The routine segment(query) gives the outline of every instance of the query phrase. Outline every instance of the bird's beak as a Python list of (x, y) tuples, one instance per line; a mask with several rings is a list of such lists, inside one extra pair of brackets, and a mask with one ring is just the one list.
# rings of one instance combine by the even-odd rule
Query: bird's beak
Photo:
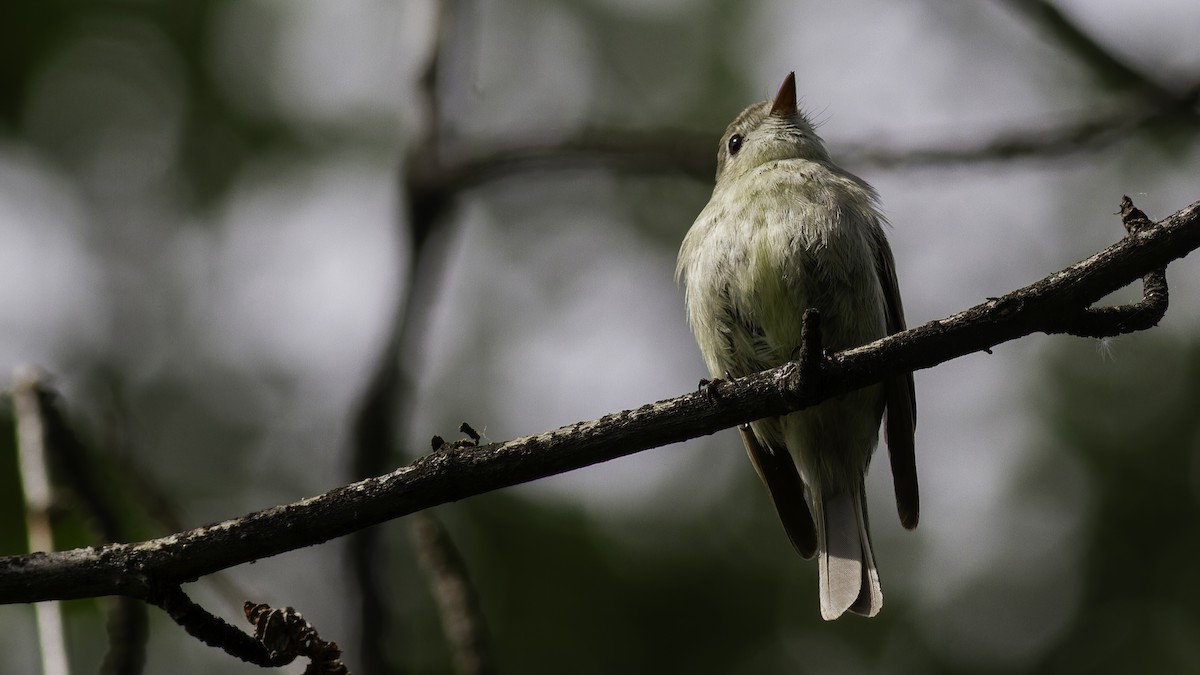
[(796, 100), (795, 78), (794, 72), (790, 72), (781, 86), (773, 103), (770, 114), (772, 116), (789, 118), (795, 116), (797, 111)]

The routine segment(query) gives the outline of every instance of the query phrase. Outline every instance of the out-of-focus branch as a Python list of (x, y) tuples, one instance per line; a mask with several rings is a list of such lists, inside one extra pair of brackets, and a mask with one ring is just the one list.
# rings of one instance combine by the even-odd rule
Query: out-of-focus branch
[[(46, 384), (41, 373), (31, 367), (17, 371), (12, 390), (17, 419), (23, 481), (34, 522), (30, 523), (30, 548), (34, 551), (53, 551), (53, 543), (48, 515), (52, 498), (47, 465), (53, 463), (62, 484), (76, 499), (100, 536), (106, 543), (120, 538), (123, 531), (118, 514), (100, 482), (92, 458), (68, 422), (57, 393)], [(335, 644), (312, 639), (317, 634), (291, 609), (283, 637), (302, 636), (304, 640), (279, 639), (280, 631), (266, 632), (266, 620), (252, 620), (256, 625), (255, 637), (249, 636), (191, 601), (174, 580), (174, 584), (147, 586), (145, 594), (119, 594), (109, 614), (109, 649), (99, 671), (104, 675), (134, 675), (142, 671), (148, 623), (143, 600), (160, 606), (193, 636), (251, 663), (269, 667), (286, 664), (299, 655), (328, 666), (319, 672), (340, 673)], [(53, 675), (69, 674), (57, 601), (37, 604), (39, 635), (43, 643), (43, 672)]]
[(1178, 112), (1196, 119), (1194, 96), (1188, 103), (1189, 98), (1186, 94), (1174, 91), (1133, 66), (1105, 47), (1054, 4), (1045, 0), (999, 0), (1000, 3), (1029, 20), (1093, 71), (1102, 82), (1109, 86), (1132, 91), (1142, 98), (1147, 98), (1155, 102), (1158, 107), (1176, 108)]
[[(35, 409), (45, 462), (52, 468), (67, 502), (76, 507), (101, 544), (125, 540), (127, 536), (111, 493), (104, 488), (102, 479), (91, 452), (85, 447), (69, 422), (57, 393), (35, 369), (26, 369), (15, 378), (14, 397), (32, 412), (25, 420), (32, 421)], [(108, 650), (100, 666), (101, 675), (135, 675), (142, 672), (145, 660), (145, 646), (149, 629), (146, 608), (140, 601), (126, 597), (117, 597), (107, 609)]]
[[(1044, 0), (997, 0), (1030, 20), (1088, 66), (1103, 82), (1131, 93), (1131, 101), (1122, 108), (1037, 128), (1023, 128), (998, 131), (973, 144), (894, 147), (868, 142), (847, 143), (833, 149), (841, 164), (887, 168), (932, 167), (1058, 157), (1103, 149), (1157, 123), (1182, 121), (1193, 128), (1200, 126), (1200, 80), (1176, 89), (1159, 82), (1120, 59), (1067, 17), (1059, 8)], [(574, 137), (546, 143), (514, 143), (425, 164), (410, 182), (427, 203), (445, 205), (460, 191), (522, 173), (554, 170), (603, 168), (624, 173), (662, 173), (684, 175), (707, 181), (714, 175), (716, 139), (711, 135), (665, 129), (645, 130), (594, 129)]]
[[(411, 145), (414, 149), (404, 163), (401, 186), (407, 211), (404, 223), (409, 240), (407, 274), (399, 286), (392, 321), (385, 343), (373, 367), (352, 422), (351, 468), (354, 479), (377, 475), (392, 465), (399, 439), (406, 436), (414, 384), (403, 357), (412, 352), (425, 333), (429, 306), (436, 283), (441, 277), (446, 251), (429, 245), (432, 236), (453, 202), (453, 192), (425, 183), (424, 176), (433, 167), (441, 166), (443, 132), (440, 87), (446, 53), (454, 44), (453, 37), (461, 31), (462, 11), (457, 0), (441, 0), (437, 5), (432, 49), (418, 81), (418, 92), (425, 109), (424, 134)], [(380, 550), (380, 531), (368, 529), (358, 532), (350, 539), (347, 552), (359, 603), (358, 654), (365, 672), (398, 672), (387, 648), (389, 637), (398, 630), (396, 612), (382, 581), (386, 561)]]
[(931, 168), (1038, 159), (1055, 159), (1103, 150), (1115, 144), (1133, 139), (1137, 133), (1179, 118), (1179, 108), (1195, 107), (1200, 101), (1200, 82), (1186, 90), (1179, 99), (1161, 105), (1142, 100), (1122, 109), (1040, 128), (1025, 128), (995, 133), (977, 143), (933, 145), (904, 148), (889, 148), (881, 144), (863, 143), (850, 143), (834, 149), (840, 162), (851, 165), (885, 168)]
[[(889, 146), (875, 142), (849, 142), (833, 148), (841, 164), (887, 168), (931, 167), (1057, 157), (1103, 149), (1157, 123), (1181, 120), (1196, 128), (1200, 122), (1200, 78), (1176, 90), (1153, 79), (1114, 55), (1046, 0), (996, 0), (1033, 21), (1109, 83), (1130, 92), (1130, 101), (1118, 109), (1034, 128), (1026, 127), (997, 131), (974, 143), (914, 146)], [(440, 144), (425, 148), (426, 156), (409, 178), (411, 191), (439, 212), (462, 190), (525, 173), (574, 169), (602, 169), (635, 174), (677, 174), (710, 181), (716, 169), (717, 136), (669, 129), (591, 129), (575, 136), (546, 142), (514, 142), (480, 150), (476, 146), (455, 155)]]
[[(1064, 332), (1063, 317), (1079, 313), (1110, 293), (1200, 248), (1200, 205), (1199, 201), (1149, 227), (1137, 228), (1121, 241), (1038, 282), (953, 315), (822, 359), (819, 369), (804, 369), (794, 363), (721, 384), (718, 395), (696, 392), (504, 443), (469, 448), (451, 444), (391, 473), (351, 484), (311, 498), (153, 541), (0, 558), (0, 604), (119, 594), (150, 598), (161, 587), (194, 579), (228, 567), (317, 543), (427, 508), (721, 430), (740, 423), (799, 410), (899, 373), (926, 368), (1036, 332)], [(1117, 320), (1103, 334), (1120, 334), (1129, 328)]]
[[(707, 181), (716, 173), (716, 136), (667, 129), (647, 130), (597, 129), (569, 138), (548, 142), (511, 145), (476, 151), (423, 167), (411, 176), (412, 191), (439, 212), (461, 191), (527, 173), (572, 170), (603, 169), (629, 174), (657, 174), (680, 175)], [(1160, 123), (1180, 119), (1181, 111), (1193, 110), (1200, 102), (1200, 81), (1168, 100), (1143, 98), (1123, 108), (1039, 128), (1023, 128), (996, 132), (974, 143), (891, 147), (881, 142), (847, 142), (832, 148), (840, 163), (852, 166), (886, 168), (918, 168), (990, 163), (1029, 159), (1050, 159), (1099, 150), (1134, 137), (1136, 133)]]
[(476, 592), (470, 580), (465, 563), (445, 529), (437, 519), (426, 513), (414, 514), (411, 530), (421, 566), (429, 580), (442, 619), (443, 631), (450, 646), (456, 670), (461, 675), (488, 675), (496, 672), (485, 622)]
[[(1041, 0), (997, 0), (1035, 23), (1095, 72), (1103, 82), (1131, 92), (1131, 103), (1119, 109), (1041, 127), (1001, 130), (971, 144), (892, 147), (871, 142), (851, 142), (834, 148), (841, 164), (887, 168), (932, 167), (1056, 157), (1100, 150), (1156, 123), (1182, 120), (1195, 127), (1200, 120), (1200, 80), (1176, 90), (1156, 81), (1111, 53), (1052, 4)], [(603, 168), (624, 173), (658, 173), (679, 174), (709, 181), (715, 172), (716, 136), (667, 129), (645, 130), (594, 129), (574, 137), (546, 143), (516, 143), (466, 154), (432, 166), (416, 179), (422, 193), (443, 203), (459, 191), (518, 174), (538, 171)]]
[(419, 177), (419, 184), (427, 189), (452, 193), (527, 172), (601, 168), (632, 174), (680, 174), (709, 180), (715, 174), (717, 141), (716, 136), (666, 129), (645, 130), (595, 129), (567, 139), (523, 144), (515, 143), (459, 155)]
[[(58, 395), (36, 372), (30, 370), (22, 392), (36, 405), (41, 427), (46, 461), (52, 467), (64, 494), (69, 496), (69, 501), (80, 513), (100, 543), (122, 542), (127, 536), (110, 492), (104, 489), (102, 479), (91, 452), (85, 446), (69, 422)], [(142, 672), (145, 660), (145, 646), (149, 629), (146, 608), (141, 602), (128, 597), (117, 597), (107, 609), (108, 650), (100, 666), (101, 675), (135, 675)]]
[[(16, 422), (19, 472), (25, 496), (27, 538), (30, 551), (54, 551), (51, 517), (53, 498), (46, 458), (47, 432), (41, 389), (41, 373), (34, 368), (19, 368), (13, 377), (12, 393)], [(42, 672), (46, 675), (69, 675), (69, 669), (60, 606), (58, 602), (46, 602), (35, 607), (38, 640), (40, 649)]]

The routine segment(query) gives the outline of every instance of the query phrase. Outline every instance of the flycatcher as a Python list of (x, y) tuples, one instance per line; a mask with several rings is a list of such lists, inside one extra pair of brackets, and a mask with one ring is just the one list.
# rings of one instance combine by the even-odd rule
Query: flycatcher
[[(684, 282), (688, 320), (712, 377), (743, 376), (784, 364), (795, 356), (801, 343), (802, 314), (810, 307), (820, 311), (822, 344), (833, 351), (859, 346), (906, 328), (892, 256), (875, 190), (864, 181), (834, 164), (811, 122), (797, 108), (794, 73), (787, 76), (775, 99), (748, 106), (729, 126), (719, 144), (716, 184), (711, 198), (688, 232), (679, 251), (676, 276)], [(911, 372), (787, 415), (758, 420), (741, 429), (744, 443), (794, 547), (804, 558), (819, 557), (821, 616), (830, 621), (849, 611), (873, 617), (882, 607), (882, 594), (869, 536), (864, 477), (877, 444), (880, 421), (887, 412), (886, 431), (900, 522), (910, 530), (918, 524), (919, 501), (914, 452), (915, 394)]]

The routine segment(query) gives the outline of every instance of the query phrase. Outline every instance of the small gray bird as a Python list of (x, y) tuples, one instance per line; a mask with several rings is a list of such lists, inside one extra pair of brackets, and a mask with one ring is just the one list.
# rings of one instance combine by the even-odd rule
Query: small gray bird
[[(711, 198), (688, 232), (679, 252), (676, 275), (683, 280), (689, 322), (712, 377), (745, 376), (793, 360), (801, 343), (802, 315), (808, 307), (820, 310), (823, 345), (832, 352), (861, 345), (906, 328), (892, 257), (875, 191), (866, 182), (835, 165), (809, 120), (797, 109), (794, 74), (788, 75), (774, 100), (749, 106), (729, 126), (719, 144), (716, 184)], [(887, 410), (886, 431), (900, 521), (909, 530), (918, 524), (919, 501), (914, 452), (915, 392), (910, 373), (826, 401), (801, 412), (759, 420), (742, 429), (743, 441), (794, 547), (804, 558), (819, 557), (821, 616), (830, 621), (849, 611), (874, 617), (882, 607), (882, 593), (870, 542), (863, 478), (877, 443), (881, 419)]]

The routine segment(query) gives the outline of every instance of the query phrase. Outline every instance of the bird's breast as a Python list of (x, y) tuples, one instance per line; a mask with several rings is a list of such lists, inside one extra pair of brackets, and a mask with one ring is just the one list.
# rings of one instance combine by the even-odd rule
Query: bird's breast
[(805, 310), (813, 307), (822, 313), (822, 338), (829, 348), (838, 349), (870, 342), (885, 334), (882, 292), (875, 269), (871, 227), (879, 224), (868, 193), (856, 194), (845, 185), (806, 171), (762, 172), (717, 191), (693, 227), (681, 252), (681, 270), (685, 275), (689, 317), (711, 368), (760, 370), (789, 360), (800, 343), (801, 319)]

